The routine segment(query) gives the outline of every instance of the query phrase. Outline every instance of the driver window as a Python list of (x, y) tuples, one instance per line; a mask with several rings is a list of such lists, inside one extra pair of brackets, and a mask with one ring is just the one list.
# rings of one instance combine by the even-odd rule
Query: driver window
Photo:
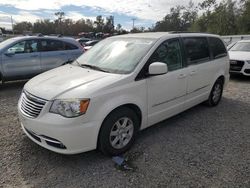
[(176, 70), (182, 68), (182, 54), (179, 41), (177, 38), (176, 40), (172, 40), (166, 41), (160, 45), (157, 49), (153, 54), (150, 59), (150, 61), (151, 63), (156, 62), (162, 62), (167, 64), (168, 66), (168, 70), (171, 71)]
[(22, 41), (9, 48), (7, 51), (9, 53), (21, 54), (22, 53), (28, 53), (37, 52), (37, 41), (35, 40), (28, 40), (26, 41)]

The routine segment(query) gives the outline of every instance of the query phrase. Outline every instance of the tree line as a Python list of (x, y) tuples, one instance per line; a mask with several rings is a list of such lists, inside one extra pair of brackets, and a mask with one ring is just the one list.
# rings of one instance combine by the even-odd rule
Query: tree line
[(89, 19), (82, 19), (75, 21), (71, 19), (67, 18), (65, 18), (65, 13), (63, 12), (56, 12), (55, 15), (58, 18), (54, 20), (46, 19), (42, 20), (38, 20), (34, 23), (29, 22), (25, 21), (14, 24), (13, 30), (14, 29), (15, 34), (34, 33), (40, 33), (45, 35), (52, 34), (60, 34), (64, 35), (75, 36), (82, 32), (92, 32), (99, 33), (97, 32), (110, 33), (126, 33), (126, 31), (122, 28), (121, 24), (117, 24), (116, 28), (114, 25), (114, 18), (115, 17), (111, 16), (105, 18), (100, 15), (97, 16), (95, 21), (93, 21)]
[[(205, 0), (198, 4), (196, 4), (191, 0), (187, 6), (179, 5), (171, 8), (169, 13), (161, 20), (156, 22), (152, 27), (145, 29), (145, 27), (135, 27), (129, 32), (167, 31), (183, 31), (206, 32), (222, 35), (247, 34), (250, 34), (250, 0), (223, 0), (218, 2), (217, 0)], [(34, 23), (28, 22), (26, 21), (14, 24), (14, 29), (15, 33), (21, 34), (26, 31), (30, 31), (33, 33), (51, 34), (76, 35), (81, 32), (91, 32), (116, 33), (120, 34), (127, 33), (127, 31), (123, 29), (121, 24), (114, 25), (114, 17), (110, 16), (105, 18), (100, 15), (96, 17), (96, 20), (82, 19), (75, 21), (71, 19), (65, 18), (65, 12), (56, 12), (55, 15), (58, 19), (52, 20), (46, 19), (42, 20), (38, 20)]]
[(170, 13), (165, 16), (161, 21), (156, 22), (155, 26), (151, 29), (154, 31), (184, 31), (205, 32), (223, 35), (250, 34), (250, 0), (225, 0), (218, 2), (215, 0), (205, 0), (197, 5), (195, 5), (191, 0), (187, 6), (178, 6), (171, 8)]

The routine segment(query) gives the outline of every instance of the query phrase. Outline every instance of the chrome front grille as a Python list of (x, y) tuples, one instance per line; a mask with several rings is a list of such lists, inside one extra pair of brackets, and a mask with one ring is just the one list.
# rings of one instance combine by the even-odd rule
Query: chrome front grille
[(23, 114), (31, 118), (36, 118), (40, 113), (44, 106), (47, 101), (47, 100), (42, 99), (30, 94), (26, 92), (23, 92), (21, 97), (20, 108)]
[(244, 63), (244, 61), (230, 60), (230, 71), (241, 71), (243, 66), (244, 66), (245, 61)]

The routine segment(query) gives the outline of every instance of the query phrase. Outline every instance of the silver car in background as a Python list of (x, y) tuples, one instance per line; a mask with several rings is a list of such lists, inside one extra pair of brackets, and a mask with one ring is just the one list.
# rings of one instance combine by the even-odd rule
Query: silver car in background
[(79, 57), (84, 51), (84, 50), (80, 44), (72, 38), (62, 37), (40, 36), (24, 36), (20, 37), (17, 37), (6, 40), (0, 43), (0, 82), (22, 79), (27, 79), (46, 71), (60, 66), (67, 62), (72, 61)]

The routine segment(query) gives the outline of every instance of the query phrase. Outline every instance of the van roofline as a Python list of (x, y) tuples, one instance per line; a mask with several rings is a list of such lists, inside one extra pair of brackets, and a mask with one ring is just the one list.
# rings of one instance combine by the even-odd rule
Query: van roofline
[(123, 35), (113, 36), (115, 38), (122, 38), (126, 37), (131, 38), (144, 38), (159, 39), (163, 37), (180, 36), (180, 37), (191, 36), (198, 36), (196, 37), (203, 36), (220, 37), (219, 35), (211, 34), (207, 33), (191, 32), (173, 31), (169, 31), (171, 32), (154, 32), (136, 33), (132, 33)]

